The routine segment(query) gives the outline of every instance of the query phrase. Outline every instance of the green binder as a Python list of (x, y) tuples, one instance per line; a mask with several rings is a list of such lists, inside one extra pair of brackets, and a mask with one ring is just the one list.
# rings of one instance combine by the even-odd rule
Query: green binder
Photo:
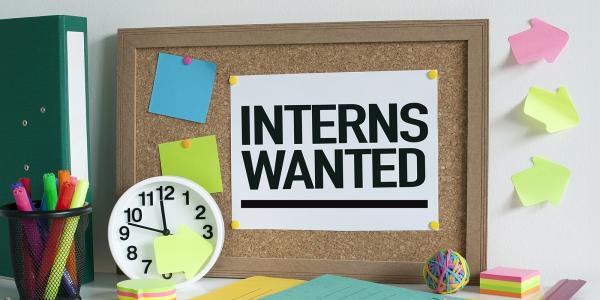
[[(42, 194), (42, 174), (46, 172), (55, 172), (60, 169), (70, 169), (73, 175), (82, 178), (89, 178), (89, 162), (87, 70), (87, 18), (68, 16), (45, 16), (38, 17), (0, 20), (0, 37), (2, 41), (0, 48), (0, 101), (2, 105), (0, 111), (0, 122), (2, 146), (0, 150), (0, 204), (14, 202), (10, 187), (19, 177), (30, 177), (33, 196), (39, 198)], [(6, 220), (0, 220), (0, 276), (12, 276), (8, 238), (8, 226)], [(82, 282), (93, 281), (92, 224), (90, 219), (86, 235), (86, 266)]]

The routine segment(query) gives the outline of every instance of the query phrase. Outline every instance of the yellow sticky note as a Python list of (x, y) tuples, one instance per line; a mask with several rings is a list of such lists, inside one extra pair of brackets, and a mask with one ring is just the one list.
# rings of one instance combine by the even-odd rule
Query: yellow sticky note
[(213, 250), (212, 244), (185, 225), (180, 225), (177, 234), (158, 237), (154, 239), (154, 247), (157, 271), (161, 274), (184, 272), (185, 277), (189, 280), (194, 277), (209, 258)]
[(515, 174), (511, 178), (516, 191), (523, 205), (528, 206), (537, 204), (548, 201), (555, 205), (559, 203), (568, 183), (570, 175), (570, 170), (563, 166), (542, 158), (535, 155), (532, 159), (534, 166), (530, 168)]
[(234, 283), (204, 295), (190, 299), (193, 300), (222, 300), (245, 299), (259, 299), (263, 297), (277, 293), (303, 283), (303, 280), (276, 278), (259, 276), (255, 276)]
[(204, 188), (210, 193), (219, 192), (223, 190), (217, 146), (216, 137), (214, 135), (159, 144), (159, 149), (162, 175), (180, 176), (192, 180)]
[(559, 87), (556, 93), (534, 86), (530, 88), (524, 104), (524, 113), (529, 116), (545, 124), (547, 132), (552, 133), (575, 127), (579, 124), (580, 120), (579, 116), (565, 87)]

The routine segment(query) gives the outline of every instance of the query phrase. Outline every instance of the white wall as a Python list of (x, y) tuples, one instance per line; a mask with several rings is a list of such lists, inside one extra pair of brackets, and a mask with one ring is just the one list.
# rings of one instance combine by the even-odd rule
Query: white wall
[[(600, 234), (595, 230), (600, 204), (595, 187), (599, 166), (600, 141), (598, 142), (600, 102), (600, 83), (594, 74), (600, 66), (597, 56), (600, 51), (598, 14), (600, 10), (599, 1), (538, 0), (495, 1), (473, 0), (408, 1), (404, 0), (372, 1), (275, 0), (253, 1), (75, 0), (63, 1), (29, 0), (0, 0), (0, 18), (58, 14), (80, 15), (88, 18), (92, 164), (95, 194), (94, 201), (95, 266), (98, 271), (113, 271), (113, 265), (106, 241), (107, 219), (114, 200), (115, 164), (116, 28), (201, 25), (344, 21), (490, 18), (490, 117), (488, 266), (505, 265), (535, 268), (542, 270), (544, 285), (550, 285), (560, 278), (582, 278), (591, 281), (587, 288), (600, 290), (598, 284), (600, 263), (595, 260), (595, 250), (600, 248)], [(546, 205), (529, 208), (519, 207), (509, 178), (512, 174), (530, 166), (529, 157), (537, 154), (571, 167), (573, 175), (562, 203), (557, 207)], [(582, 119), (580, 127), (550, 136), (534, 129), (518, 110), (529, 86), (534, 84), (551, 90), (563, 83), (567, 86)], [(514, 64), (506, 37), (529, 27), (528, 18), (537, 16), (568, 31), (571, 38), (564, 52), (553, 65), (542, 62), (522, 66)]]

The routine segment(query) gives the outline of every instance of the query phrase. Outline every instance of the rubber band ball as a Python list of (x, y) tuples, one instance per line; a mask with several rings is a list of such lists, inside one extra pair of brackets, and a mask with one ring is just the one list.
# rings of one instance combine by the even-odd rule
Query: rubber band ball
[(470, 269), (464, 257), (457, 252), (450, 249), (442, 249), (427, 259), (423, 269), (423, 274), (426, 285), (437, 293), (440, 294), (448, 294), (456, 292), (463, 288), (468, 284), (470, 275)]

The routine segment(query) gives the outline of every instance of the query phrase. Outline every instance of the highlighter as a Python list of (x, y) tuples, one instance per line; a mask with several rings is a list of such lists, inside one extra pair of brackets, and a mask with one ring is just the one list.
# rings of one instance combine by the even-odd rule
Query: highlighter
[(43, 182), (44, 192), (45, 198), (46, 210), (51, 211), (56, 209), (58, 199), (56, 181), (56, 176), (52, 173), (47, 173), (43, 175)]

